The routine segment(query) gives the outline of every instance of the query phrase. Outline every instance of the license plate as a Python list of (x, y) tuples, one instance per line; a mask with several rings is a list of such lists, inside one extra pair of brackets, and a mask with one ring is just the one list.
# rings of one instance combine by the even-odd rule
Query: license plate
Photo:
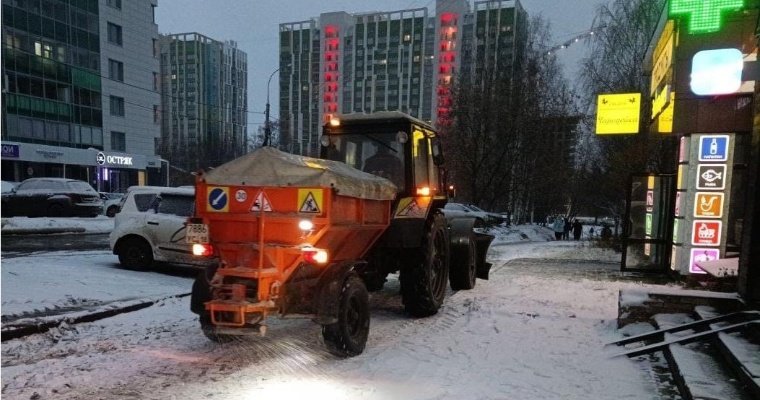
[(191, 244), (196, 243), (208, 243), (209, 239), (208, 226), (205, 224), (187, 224), (186, 229), (186, 242)]

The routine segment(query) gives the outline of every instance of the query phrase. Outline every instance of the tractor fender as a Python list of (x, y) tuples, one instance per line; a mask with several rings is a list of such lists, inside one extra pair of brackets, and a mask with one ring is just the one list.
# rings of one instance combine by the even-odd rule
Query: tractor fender
[(469, 242), (474, 240), (476, 248), (476, 277), (482, 279), (488, 280), (491, 264), (486, 261), (486, 257), (490, 244), (493, 240), (494, 236), (483, 232), (479, 229), (474, 228), (475, 218), (464, 217), (466, 218), (453, 218), (449, 220), (450, 252), (450, 256), (453, 257), (460, 255), (459, 259), (463, 259), (463, 257), (468, 257), (469, 249)]
[(337, 322), (340, 302), (339, 300), (343, 284), (348, 277), (353, 275), (359, 277), (356, 268), (364, 261), (344, 261), (332, 265), (323, 272), (319, 278), (317, 284), (317, 293), (314, 299), (314, 310), (317, 313), (313, 321), (321, 325), (329, 325)]

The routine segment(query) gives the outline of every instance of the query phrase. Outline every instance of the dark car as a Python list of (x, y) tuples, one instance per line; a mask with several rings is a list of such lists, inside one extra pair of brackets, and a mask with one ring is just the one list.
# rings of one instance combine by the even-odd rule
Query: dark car
[(10, 192), (2, 193), (2, 207), (0, 211), (3, 217), (23, 216), (34, 217), (49, 217), (72, 216), (94, 217), (103, 213), (103, 203), (98, 192), (93, 189), (87, 182), (72, 179), (60, 178), (30, 178), (22, 182)]

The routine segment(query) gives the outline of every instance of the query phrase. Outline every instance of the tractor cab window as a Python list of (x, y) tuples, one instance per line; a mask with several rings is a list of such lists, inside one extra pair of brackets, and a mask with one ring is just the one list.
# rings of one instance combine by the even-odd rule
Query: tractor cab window
[(438, 170), (433, 161), (433, 156), (431, 138), (423, 131), (416, 128), (413, 132), (413, 156), (415, 184), (417, 188), (428, 187), (431, 189), (431, 193), (435, 193), (438, 188)]
[(403, 145), (396, 140), (396, 133), (367, 133), (363, 134), (346, 134), (325, 136), (328, 145), (323, 153), (326, 159), (340, 161), (362, 171), (388, 179), (392, 182), (402, 191), (405, 186), (404, 154)]

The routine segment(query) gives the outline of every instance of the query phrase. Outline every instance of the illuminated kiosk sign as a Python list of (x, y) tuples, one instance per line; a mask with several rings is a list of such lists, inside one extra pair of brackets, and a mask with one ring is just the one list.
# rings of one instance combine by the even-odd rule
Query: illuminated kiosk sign
[(742, 74), (744, 63), (742, 52), (738, 49), (726, 48), (727, 49), (706, 50), (697, 52), (692, 59), (692, 65), (690, 87), (693, 93), (700, 95), (715, 95), (735, 93), (740, 89), (742, 82)]
[(688, 29), (690, 34), (717, 32), (721, 29), (721, 18), (724, 11), (741, 10), (744, 6), (744, 0), (671, 0), (669, 12), (670, 16), (679, 15), (687, 15), (689, 20)]
[(630, 93), (626, 94), (613, 94), (599, 95), (597, 101), (596, 134), (636, 134), (639, 130), (639, 125), (641, 98), (641, 93)]

